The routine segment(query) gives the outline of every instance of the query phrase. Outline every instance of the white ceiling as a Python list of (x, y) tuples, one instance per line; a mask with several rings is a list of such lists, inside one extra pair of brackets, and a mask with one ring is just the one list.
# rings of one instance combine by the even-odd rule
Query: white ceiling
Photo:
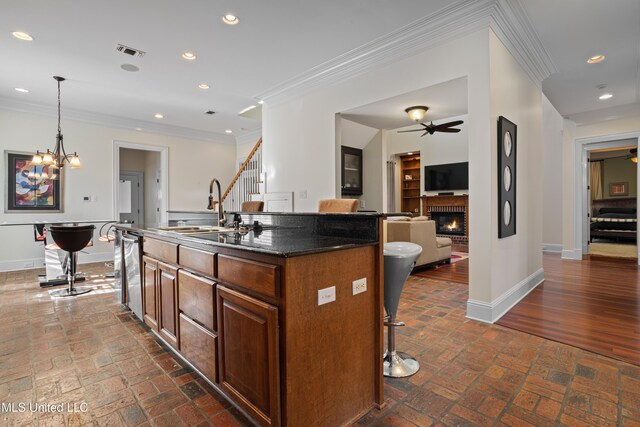
[(459, 78), (453, 80), (376, 102), (350, 110), (342, 112), (342, 118), (367, 126), (380, 129), (395, 129), (415, 124), (407, 115), (404, 110), (411, 106), (421, 105), (429, 107), (423, 122), (435, 121), (446, 118), (467, 114), (467, 78)]
[[(543, 83), (543, 92), (562, 115), (581, 123), (611, 119), (637, 113), (640, 102), (640, 0), (617, 0), (613, 1), (591, 0), (534, 0), (521, 2), (531, 19), (540, 39), (556, 65), (559, 72), (547, 78)], [(603, 92), (596, 87), (601, 84), (608, 84), (606, 91), (615, 95), (610, 100), (602, 101), (597, 98)], [(593, 55), (605, 55), (606, 59), (602, 62), (588, 65), (586, 60)], [(613, 107), (612, 112), (606, 110)]]
[[(62, 89), (63, 108), (129, 119), (143, 127), (145, 123), (166, 125), (223, 135), (226, 128), (237, 134), (260, 128), (260, 121), (236, 114), (255, 102), (254, 97), (314, 67), (434, 12), (450, 4), (447, 0), (404, 0), (400, 3), (381, 0), (330, 0), (318, 2), (281, 0), (276, 4), (257, 0), (231, 1), (190, 0), (181, 2), (166, 0), (57, 1), (23, 0), (3, 3), (0, 15), (0, 103), (21, 101), (39, 105), (55, 106), (56, 89), (53, 74), (68, 78)], [(521, 1), (531, 18), (534, 27), (560, 72), (544, 81), (543, 91), (562, 115), (587, 120), (599, 120), (615, 116), (601, 108), (616, 107), (618, 115), (637, 111), (640, 99), (640, 0), (617, 0), (613, 3), (600, 0), (539, 0)], [(435, 119), (458, 114), (453, 112), (439, 113), (445, 108), (456, 108), (453, 102), (439, 105), (431, 98), (424, 101), (432, 108), (427, 117)], [(114, 50), (118, 43), (147, 51), (145, 58), (135, 59)], [(596, 84), (607, 83), (614, 96), (609, 102), (597, 101)], [(33, 42), (22, 42), (12, 37), (11, 31), (24, 30), (36, 37)], [(226, 13), (233, 13), (241, 17), (238, 26), (228, 26), (219, 19)], [(587, 65), (585, 59), (597, 52), (608, 56), (603, 64)], [(199, 58), (193, 62), (184, 61), (179, 55), (186, 50), (195, 51)], [(124, 72), (119, 66), (128, 62), (141, 67), (138, 73)], [(28, 95), (15, 92), (13, 87), (25, 87), (31, 91)], [(204, 81), (212, 88), (204, 92), (196, 87)], [(152, 117), (158, 111), (166, 117), (160, 121)], [(206, 116), (204, 110), (216, 110), (215, 116)], [(393, 115), (404, 113), (394, 106)]]

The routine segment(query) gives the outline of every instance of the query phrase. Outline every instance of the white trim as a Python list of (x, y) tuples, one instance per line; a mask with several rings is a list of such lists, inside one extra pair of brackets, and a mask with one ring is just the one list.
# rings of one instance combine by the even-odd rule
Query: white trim
[[(135, 131), (138, 128), (143, 128), (141, 132), (145, 132), (158, 134), (201, 141), (229, 144), (235, 144), (235, 137), (230, 135), (164, 124), (138, 120), (90, 112), (65, 108), (64, 111), (64, 119), (85, 123), (124, 129)], [(28, 113), (51, 117), (57, 117), (57, 108), (53, 106), (47, 106), (13, 99), (4, 97), (0, 97), (0, 109), (24, 113)]]
[(498, 320), (515, 305), (540, 284), (544, 281), (544, 270), (541, 268), (527, 277), (496, 299), (490, 303), (469, 299), (467, 303), (467, 318), (480, 321), (487, 323), (494, 323)]
[(544, 252), (555, 253), (561, 253), (563, 249), (562, 244), (543, 243), (543, 250)]
[(112, 187), (113, 195), (112, 193), (113, 218), (119, 218), (119, 205), (118, 207), (119, 196), (118, 192), (119, 188), (118, 181), (119, 183), (120, 166), (119, 149), (122, 148), (134, 149), (138, 150), (160, 152), (160, 164), (161, 176), (159, 185), (160, 203), (160, 216), (159, 218), (160, 224), (167, 224), (167, 217), (169, 194), (169, 148), (165, 146), (156, 146), (129, 142), (125, 141), (113, 140), (113, 160)]
[(582, 260), (582, 250), (578, 248), (571, 250), (567, 250), (563, 249), (562, 252), (562, 259), (577, 260)]
[(257, 95), (256, 98), (263, 99), (270, 106), (302, 95), (314, 89), (331, 85), (352, 78), (370, 71), (374, 67), (381, 67), (485, 28), (491, 28), (531, 78), (538, 85), (551, 74), (557, 72), (557, 68), (539, 39), (522, 5), (522, 0), (462, 0), (456, 1), (436, 12), (312, 68)]
[[(636, 139), (636, 147), (640, 141), (640, 132), (631, 132), (627, 133), (602, 135), (593, 137), (575, 138), (574, 141), (574, 214), (573, 218), (574, 236), (573, 247), (582, 249), (569, 250), (563, 251), (563, 258), (572, 259), (582, 259), (582, 255), (587, 253), (588, 249), (587, 241), (589, 222), (586, 214), (588, 199), (588, 194), (586, 189), (587, 163), (587, 152), (597, 149), (619, 148), (629, 145), (628, 139)], [(640, 241), (640, 227), (637, 232), (637, 241)], [(640, 184), (640, 167), (636, 179)], [(640, 256), (638, 256), (638, 263), (640, 266)], [(640, 220), (640, 212), (638, 212), (638, 217)], [(640, 254), (640, 245), (638, 249)], [(578, 258), (578, 251), (580, 255)]]
[[(0, 261), (0, 272), (22, 271), (24, 270), (41, 269), (45, 267), (45, 257), (40, 257), (38, 258), (34, 258), (18, 260), (4, 261)], [(114, 253), (112, 250), (108, 252), (86, 253), (80, 252), (78, 258), (78, 264), (87, 264), (91, 263), (113, 261), (114, 257)], [(29, 264), (34, 266), (32, 267), (24, 267)]]

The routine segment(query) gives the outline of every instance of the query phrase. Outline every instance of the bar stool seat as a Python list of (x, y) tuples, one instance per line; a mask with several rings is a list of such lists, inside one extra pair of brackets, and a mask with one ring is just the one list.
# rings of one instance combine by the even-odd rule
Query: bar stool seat
[(68, 252), (67, 262), (68, 262), (67, 274), (68, 280), (68, 288), (50, 292), (50, 295), (58, 297), (80, 295), (91, 291), (91, 288), (74, 288), (77, 259), (77, 253), (88, 245), (92, 238), (95, 227), (94, 225), (78, 226), (59, 226), (55, 225), (48, 228), (56, 245), (62, 250)]
[(384, 323), (388, 328), (388, 343), (383, 362), (383, 372), (385, 376), (397, 378), (411, 376), (419, 370), (419, 363), (408, 354), (396, 351), (395, 342), (395, 327), (404, 326), (404, 322), (396, 322), (396, 316), (403, 287), (409, 275), (422, 251), (422, 247), (414, 243), (408, 242), (390, 242), (384, 244), (384, 306), (388, 316), (388, 321)]

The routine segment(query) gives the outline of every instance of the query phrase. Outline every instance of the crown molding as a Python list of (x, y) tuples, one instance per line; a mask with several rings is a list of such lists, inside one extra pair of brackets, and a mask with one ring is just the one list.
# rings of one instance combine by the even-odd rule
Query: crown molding
[(366, 73), (373, 67), (383, 66), (485, 28), (491, 28), (538, 86), (551, 73), (556, 72), (556, 68), (548, 53), (541, 43), (522, 5), (522, 0), (459, 0), (450, 4), (442, 9), (313, 68), (266, 91), (255, 96), (271, 106), (298, 97), (315, 89), (328, 86)]
[[(125, 129), (131, 131), (136, 131), (136, 128), (142, 128), (140, 132), (153, 133), (168, 136), (215, 143), (231, 144), (235, 145), (236, 141), (234, 136), (163, 124), (137, 120), (120, 117), (64, 108), (63, 113), (63, 119), (73, 121), (90, 124)], [(57, 107), (49, 106), (21, 101), (5, 97), (0, 97), (0, 109), (17, 112), (34, 114), (49, 117), (57, 118)]]

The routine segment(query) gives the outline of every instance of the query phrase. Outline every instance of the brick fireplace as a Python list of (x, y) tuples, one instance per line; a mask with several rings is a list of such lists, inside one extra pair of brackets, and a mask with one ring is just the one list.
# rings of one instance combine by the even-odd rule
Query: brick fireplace
[(450, 237), (454, 243), (461, 244), (468, 244), (468, 195), (452, 195), (450, 196), (422, 196), (422, 213), (436, 222), (436, 234), (440, 237)]

